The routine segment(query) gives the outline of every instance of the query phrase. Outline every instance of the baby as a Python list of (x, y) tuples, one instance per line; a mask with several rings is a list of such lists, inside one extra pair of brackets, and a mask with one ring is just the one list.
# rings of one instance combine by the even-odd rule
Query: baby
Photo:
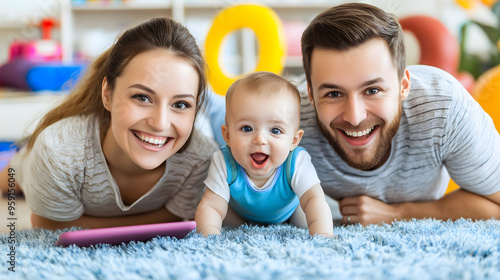
[(213, 154), (208, 176), (205, 182), (207, 188), (197, 209), (195, 217), (198, 232), (206, 236), (210, 234), (220, 234), (222, 225), (238, 226), (246, 222), (260, 224), (273, 224), (282, 223), (290, 219), (296, 210), (299, 203), (305, 214), (310, 235), (333, 236), (333, 224), (330, 209), (327, 203), (317, 175), (306, 150), (298, 146), (304, 132), (299, 128), (300, 118), (300, 95), (295, 86), (280, 76), (269, 72), (256, 72), (237, 80), (229, 89), (226, 95), (226, 125), (222, 125), (222, 134), (227, 145)]

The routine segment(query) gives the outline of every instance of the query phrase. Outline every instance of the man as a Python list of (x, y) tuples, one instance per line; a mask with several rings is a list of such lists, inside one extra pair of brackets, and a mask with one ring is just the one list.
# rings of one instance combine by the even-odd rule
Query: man
[[(343, 223), (358, 223), (365, 225), (417, 218), (457, 219), (462, 217), (476, 219), (500, 218), (500, 137), (491, 119), (456, 80), (444, 71), (428, 66), (406, 67), (402, 29), (394, 17), (371, 5), (352, 3), (334, 7), (317, 16), (303, 33), (302, 40), (303, 63), (307, 82), (307, 93), (304, 85), (301, 115), (301, 127), (305, 132), (301, 144), (311, 155), (326, 194), (338, 201)], [(444, 196), (450, 177), (462, 188)]]

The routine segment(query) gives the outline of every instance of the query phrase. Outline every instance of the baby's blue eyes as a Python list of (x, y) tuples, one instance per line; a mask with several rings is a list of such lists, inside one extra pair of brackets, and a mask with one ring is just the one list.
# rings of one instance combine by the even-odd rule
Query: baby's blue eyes
[[(272, 134), (278, 135), (279, 134), (283, 133), (283, 131), (281, 129), (277, 128), (272, 128), (268, 131)], [(252, 132), (253, 130), (253, 128), (249, 126), (244, 126), (240, 129), (244, 132), (249, 133), (247, 132)]]
[(278, 128), (273, 128), (269, 131), (273, 134), (280, 134), (283, 132)]

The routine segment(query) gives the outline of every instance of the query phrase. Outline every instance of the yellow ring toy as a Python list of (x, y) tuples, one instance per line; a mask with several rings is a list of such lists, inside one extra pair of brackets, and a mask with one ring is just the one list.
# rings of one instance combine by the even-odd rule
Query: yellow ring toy
[(286, 50), (286, 42), (284, 36), (284, 30), (280, 19), (274, 11), (264, 6), (251, 4), (245, 4), (227, 8), (221, 11), (215, 18), (212, 26), (207, 35), (205, 43), (205, 49), (206, 61), (209, 68), (209, 72), (208, 79), (214, 91), (218, 94), (224, 96), (229, 86), (241, 76), (230, 77), (224, 73), (219, 64), (218, 56), (220, 47), (223, 39), (227, 34), (238, 29), (247, 27), (253, 30), (259, 42), (259, 59), (255, 71), (267, 71), (280, 74), (284, 66)]

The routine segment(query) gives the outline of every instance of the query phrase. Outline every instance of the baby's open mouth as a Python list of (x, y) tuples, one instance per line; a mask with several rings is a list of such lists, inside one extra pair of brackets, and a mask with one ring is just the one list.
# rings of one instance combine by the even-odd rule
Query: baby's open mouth
[(252, 160), (258, 165), (261, 165), (265, 163), (269, 157), (267, 154), (261, 153), (255, 153), (251, 154), (251, 156)]
[(136, 138), (137, 138), (142, 142), (148, 145), (158, 148), (163, 147), (171, 138), (168, 137), (154, 136), (144, 134), (137, 131), (132, 131), (132, 132)]

